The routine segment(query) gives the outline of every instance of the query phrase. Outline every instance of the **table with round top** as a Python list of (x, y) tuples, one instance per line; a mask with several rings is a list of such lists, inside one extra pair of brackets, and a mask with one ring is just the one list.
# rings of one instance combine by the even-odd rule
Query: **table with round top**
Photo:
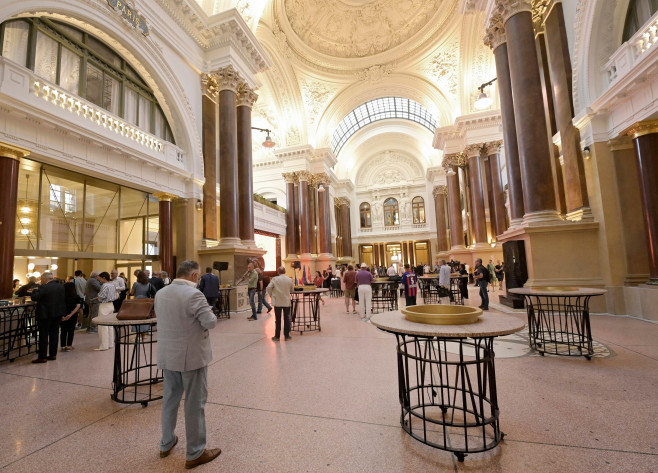
[(589, 361), (594, 353), (593, 347), (589, 314), (589, 301), (591, 297), (603, 295), (608, 291), (603, 289), (568, 287), (537, 287), (533, 288), (519, 288), (509, 289), (508, 292), (524, 296), (527, 310), (528, 322), (529, 343), (531, 348), (538, 351), (542, 356), (546, 353), (563, 356), (584, 356)]
[(495, 337), (514, 333), (524, 329), (525, 322), (513, 316), (484, 313), (475, 323), (459, 325), (430, 325), (408, 321), (400, 311), (374, 315), (370, 322), (383, 331), (395, 334), (397, 341), (398, 387), (401, 415), (400, 420), (402, 428), (415, 439), (432, 447), (452, 452), (461, 463), (468, 454), (482, 452), (495, 448), (504, 437), (500, 429), (493, 342)]
[(322, 294), (330, 291), (326, 288), (317, 288), (312, 290), (294, 291), (291, 295), (291, 332), (299, 332), (301, 336), (304, 332), (315, 331), (321, 331), (320, 318), (320, 307), (319, 305), (321, 293)]
[(376, 313), (380, 311), (387, 311), (398, 310), (398, 290), (399, 282), (387, 280), (385, 281), (379, 281), (375, 280), (371, 284), (373, 291), (371, 303), (372, 305), (372, 313)]
[(230, 319), (230, 297), (231, 291), (235, 291), (237, 287), (219, 287), (219, 294), (215, 306), (217, 313), (217, 318), (225, 318)]
[[(156, 318), (141, 320), (118, 320), (115, 314), (95, 318), (94, 322), (102, 326), (113, 326), (115, 333), (114, 362), (112, 384), (113, 392), (110, 397), (116, 402), (132, 404), (141, 403), (145, 408), (150, 401), (162, 399), (162, 390), (154, 391), (153, 386), (163, 382), (162, 371), (157, 369), (157, 363), (155, 354), (156, 334)], [(137, 333), (131, 331), (131, 327), (136, 325), (148, 325), (148, 330)]]

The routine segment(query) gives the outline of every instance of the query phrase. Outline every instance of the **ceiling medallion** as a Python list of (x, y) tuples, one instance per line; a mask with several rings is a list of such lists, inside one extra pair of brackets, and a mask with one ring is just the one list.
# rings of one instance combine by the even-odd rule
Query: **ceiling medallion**
[(445, 1), (441, 0), (300, 0), (285, 0), (285, 13), (294, 32), (309, 47), (321, 53), (340, 58), (357, 58), (375, 55), (391, 49), (401, 44), (413, 36), (429, 23), (437, 11)]

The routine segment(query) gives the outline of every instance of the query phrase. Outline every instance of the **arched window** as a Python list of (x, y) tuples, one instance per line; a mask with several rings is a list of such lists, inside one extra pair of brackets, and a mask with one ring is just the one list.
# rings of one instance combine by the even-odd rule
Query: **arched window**
[(628, 41), (658, 10), (658, 0), (630, 0), (625, 21), (622, 42)]
[(50, 18), (42, 17), (10, 20), (0, 24), (0, 37), (2, 41), (2, 55), (25, 67), (33, 70), (36, 75), (74, 95), (93, 103), (144, 131), (169, 142), (174, 142), (173, 133), (152, 90), (127, 61), (102, 41), (92, 35), (65, 23)]
[(398, 201), (393, 198), (389, 198), (384, 201), (384, 222), (386, 226), (395, 226), (399, 225), (399, 212)]
[(359, 211), (360, 213), (360, 228), (371, 228), (372, 226), (371, 211), (371, 207), (369, 203), (365, 202), (360, 205)]
[(425, 210), (424, 199), (419, 196), (413, 198), (412, 202), (412, 206), (413, 224), (422, 224), (426, 223)]

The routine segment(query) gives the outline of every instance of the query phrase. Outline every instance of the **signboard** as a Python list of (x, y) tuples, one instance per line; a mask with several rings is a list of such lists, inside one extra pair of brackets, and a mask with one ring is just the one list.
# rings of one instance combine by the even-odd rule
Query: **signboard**
[(144, 36), (148, 36), (149, 30), (147, 25), (143, 18), (136, 13), (130, 6), (126, 4), (124, 0), (108, 0), (108, 4), (115, 10), (136, 29), (140, 31)]

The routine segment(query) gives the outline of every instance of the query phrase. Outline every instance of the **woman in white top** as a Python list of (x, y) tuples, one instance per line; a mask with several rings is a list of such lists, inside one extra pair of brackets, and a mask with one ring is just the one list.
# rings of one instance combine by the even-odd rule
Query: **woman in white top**
[[(98, 294), (97, 298), (99, 303), (98, 317), (105, 317), (114, 313), (114, 308), (113, 301), (117, 298), (116, 287), (111, 281), (109, 273), (105, 272), (101, 272), (97, 277), (101, 285), (101, 289)], [(99, 326), (98, 331), (100, 339), (100, 347), (94, 350), (103, 351), (113, 347), (114, 345), (114, 335), (113, 328), (109, 326)]]

